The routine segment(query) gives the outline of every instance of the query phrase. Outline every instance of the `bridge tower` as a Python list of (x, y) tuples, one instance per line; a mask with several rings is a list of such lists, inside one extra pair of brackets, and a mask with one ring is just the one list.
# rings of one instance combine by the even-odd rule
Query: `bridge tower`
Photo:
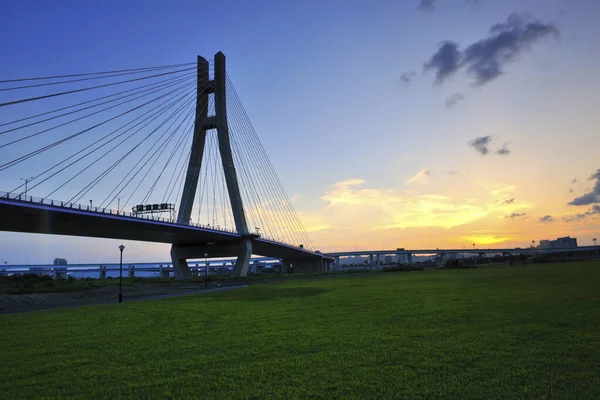
[[(241, 235), (237, 259), (233, 272), (235, 276), (246, 276), (252, 251), (252, 245), (251, 238), (257, 236), (249, 233), (248, 229), (237, 176), (232, 154), (228, 126), (226, 100), (226, 57), (221, 51), (214, 56), (214, 79), (210, 81), (209, 72), (209, 62), (199, 55), (197, 61), (197, 93), (194, 129), (190, 156), (177, 219), (177, 224), (189, 224), (194, 200), (196, 194), (205, 145), (207, 131), (216, 129), (219, 148), (227, 189), (237, 233)], [(199, 254), (190, 253), (190, 249), (186, 248), (184, 253), (177, 245), (172, 245), (171, 254), (176, 279), (182, 279), (190, 276), (190, 272), (186, 258), (203, 258), (204, 252), (199, 250)], [(212, 93), (214, 97), (214, 115), (208, 115), (209, 107), (209, 97)]]

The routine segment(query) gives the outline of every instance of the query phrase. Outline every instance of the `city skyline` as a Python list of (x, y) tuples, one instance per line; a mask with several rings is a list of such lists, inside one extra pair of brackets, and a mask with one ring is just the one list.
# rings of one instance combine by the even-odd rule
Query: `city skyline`
[[(140, 8), (141, 2), (82, 5), (75, 2), (31, 7), (27, 2), (11, 3), (0, 19), (0, 33), (14, 39), (0, 44), (0, 50), (10, 62), (0, 66), (2, 79), (190, 62), (198, 54), (208, 58), (221, 49), (227, 56), (229, 73), (264, 146), (298, 214), (318, 250), (332, 251), (405, 247), (410, 248), (513, 247), (569, 235), (588, 246), (600, 231), (600, 168), (596, 147), (600, 118), (593, 108), (600, 99), (600, 83), (594, 76), (600, 65), (600, 30), (593, 18), (600, 5), (592, 1), (414, 1), (401, 2), (381, 1), (375, 6), (360, 2), (307, 2), (297, 6), (264, 1), (252, 7), (242, 2), (226, 2), (210, 8), (193, 2), (159, 3)], [(102, 262), (117, 255), (119, 241), (10, 233), (0, 233), (0, 261), (40, 263), (58, 257)], [(167, 260), (170, 246), (125, 241), (131, 261)], [(4, 191), (29, 172), (20, 170), (11, 181), (0, 177)], [(226, 25), (218, 17), (230, 9)], [(201, 18), (208, 9), (215, 18)]]

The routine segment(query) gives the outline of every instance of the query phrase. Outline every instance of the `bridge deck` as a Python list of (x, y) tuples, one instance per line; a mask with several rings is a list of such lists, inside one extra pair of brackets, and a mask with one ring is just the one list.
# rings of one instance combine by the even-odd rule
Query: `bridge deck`
[[(225, 250), (211, 252), (211, 257), (231, 256), (236, 254), (237, 245), (242, 236), (236, 233), (190, 225), (182, 225), (164, 220), (143, 218), (130, 215), (118, 215), (112, 212), (91, 210), (79, 206), (71, 207), (47, 204), (47, 200), (40, 202), (2, 197), (0, 197), (0, 231), (46, 234), (117, 239), (173, 244), (180, 246), (214, 246)], [(253, 238), (253, 253), (269, 257), (298, 259), (313, 258), (322, 254), (297, 247), (263, 238)]]

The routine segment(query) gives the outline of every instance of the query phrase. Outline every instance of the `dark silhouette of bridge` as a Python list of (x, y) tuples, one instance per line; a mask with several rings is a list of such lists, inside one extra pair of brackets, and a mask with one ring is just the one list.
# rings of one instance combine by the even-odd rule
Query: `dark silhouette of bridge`
[[(252, 254), (280, 259), (295, 272), (321, 272), (333, 259), (315, 251), (252, 126), (225, 68), (225, 56), (219, 52), (212, 63), (201, 57), (194, 63), (111, 71), (0, 80), (0, 181), (7, 191), (0, 193), (0, 230), (6, 231), (133, 240), (171, 244), (171, 256), (176, 278), (190, 277), (187, 260), (208, 257), (237, 257), (233, 274), (245, 277)], [(56, 200), (58, 192), (69, 200)], [(80, 203), (87, 195), (90, 205)]]

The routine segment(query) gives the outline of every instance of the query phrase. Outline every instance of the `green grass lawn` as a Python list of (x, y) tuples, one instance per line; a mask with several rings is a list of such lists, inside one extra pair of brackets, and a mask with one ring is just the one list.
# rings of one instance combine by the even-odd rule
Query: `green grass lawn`
[(4, 399), (33, 398), (314, 398), (501, 399), (600, 399), (600, 263), (586, 262), (477, 269), (394, 273), (273, 283), (196, 296), (0, 316), (0, 397)]

